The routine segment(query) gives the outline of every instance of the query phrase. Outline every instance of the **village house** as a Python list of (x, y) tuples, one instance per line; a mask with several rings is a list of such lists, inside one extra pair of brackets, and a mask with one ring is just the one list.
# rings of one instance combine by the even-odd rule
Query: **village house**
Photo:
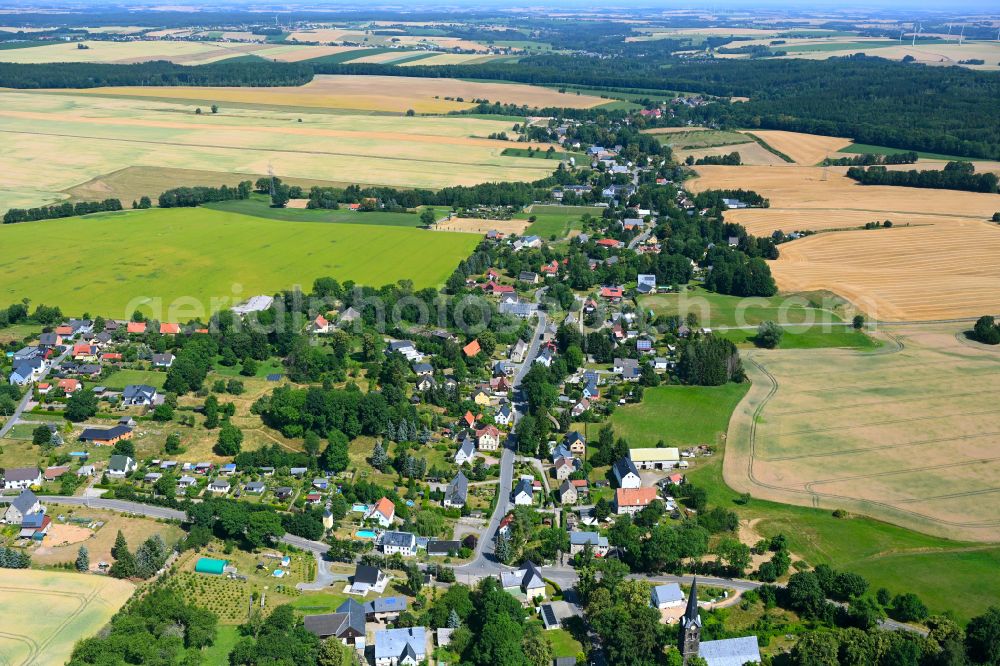
[(462, 465), (466, 463), (473, 463), (476, 453), (475, 444), (471, 437), (465, 435), (462, 439), (458, 450), (455, 455), (454, 460), (457, 465)]
[(365, 613), (366, 619), (370, 621), (386, 623), (397, 619), (401, 613), (407, 610), (407, 600), (405, 596), (390, 596), (377, 598), (365, 603), (363, 608)]
[(616, 483), (619, 488), (624, 488), (633, 489), (641, 487), (642, 482), (637, 468), (630, 458), (621, 458), (613, 464), (612, 470)]
[(25, 516), (43, 511), (42, 505), (35, 494), (29, 489), (24, 489), (18, 496), (11, 501), (4, 514), (4, 520), (7, 524), (16, 525), (21, 524)]
[(526, 561), (519, 569), (509, 572), (501, 572), (501, 584), (504, 590), (520, 590), (528, 600), (546, 596), (544, 579), (540, 570), (532, 561)]
[(110, 428), (85, 428), (79, 437), (80, 441), (91, 443), (95, 445), (113, 445), (119, 441), (131, 439), (133, 433), (132, 428), (125, 425), (117, 425)]
[(529, 476), (525, 476), (520, 478), (515, 487), (512, 494), (514, 504), (520, 506), (530, 506), (534, 503), (533, 494), (533, 478)]
[(123, 407), (142, 406), (149, 406), (153, 405), (157, 397), (157, 391), (154, 387), (146, 385), (127, 385), (124, 390), (121, 397), (121, 404)]
[(461, 470), (446, 487), (443, 503), (444, 507), (449, 508), (460, 508), (465, 506), (468, 494), (468, 479)]
[(397, 553), (404, 556), (412, 556), (416, 554), (417, 548), (417, 542), (414, 534), (407, 532), (386, 531), (382, 534), (379, 540), (379, 544), (384, 554), (388, 556)]
[(393, 522), (395, 515), (395, 506), (393, 502), (384, 496), (376, 502), (365, 514), (365, 520), (375, 520), (384, 528), (389, 527)]
[(478, 450), (482, 451), (498, 451), (500, 444), (500, 432), (495, 426), (489, 425), (475, 431)]
[(108, 476), (115, 478), (123, 478), (135, 470), (137, 466), (136, 461), (129, 456), (117, 454), (111, 456), (108, 465), (107, 472)]
[(561, 504), (576, 504), (579, 498), (579, 494), (576, 487), (572, 483), (570, 480), (565, 480), (560, 486), (558, 490), (559, 496), (559, 500)]
[(3, 487), (5, 490), (18, 489), (26, 489), (32, 486), (39, 486), (42, 482), (42, 472), (36, 467), (22, 467), (20, 468), (9, 468), (4, 470), (3, 481)]
[(584, 551), (588, 544), (592, 549), (593, 554), (597, 557), (604, 557), (608, 554), (610, 547), (607, 537), (595, 532), (569, 532), (570, 548), (569, 554), (573, 556)]
[(377, 567), (359, 564), (356, 567), (355, 573), (351, 581), (350, 593), (364, 596), (370, 591), (375, 591), (378, 593), (384, 590), (389, 581), (390, 577)]
[(348, 599), (338, 606), (335, 613), (303, 616), (304, 628), (314, 634), (322, 640), (333, 638), (339, 640), (344, 644), (363, 648), (365, 644), (366, 626), (366, 618), (363, 606), (353, 599)]
[(426, 629), (422, 627), (410, 627), (408, 628), (386, 629), (375, 632), (375, 648), (374, 652), (375, 666), (415, 666), (425, 661), (426, 657)]
[(511, 348), (509, 357), (512, 362), (518, 364), (523, 362), (528, 349), (528, 344), (522, 340), (519, 339)]
[(678, 583), (671, 583), (654, 586), (651, 591), (651, 607), (661, 610), (677, 607), (684, 605), (685, 597), (683, 592)]
[(615, 512), (619, 515), (627, 514), (632, 515), (640, 511), (647, 506), (653, 501), (657, 499), (657, 489), (652, 487), (647, 488), (617, 488), (615, 496)]

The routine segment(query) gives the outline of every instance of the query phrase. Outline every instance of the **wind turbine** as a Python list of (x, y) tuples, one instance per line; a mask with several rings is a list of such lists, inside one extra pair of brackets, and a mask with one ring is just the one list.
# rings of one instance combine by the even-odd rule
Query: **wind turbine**
[(959, 38), (959, 45), (962, 45), (964, 40), (964, 25), (966, 24), (962, 24), (961, 32)]
[(918, 23), (916, 23), (916, 29), (913, 36), (912, 45), (910, 46), (915, 46), (915, 42), (917, 37), (922, 30), (922, 25)]

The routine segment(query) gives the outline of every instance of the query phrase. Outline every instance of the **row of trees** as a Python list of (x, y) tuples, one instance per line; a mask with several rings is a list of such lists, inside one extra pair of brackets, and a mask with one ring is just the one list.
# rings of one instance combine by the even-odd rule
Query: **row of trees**
[(877, 153), (865, 153), (849, 157), (833, 158), (825, 158), (822, 163), (823, 166), (861, 166), (886, 165), (912, 164), (917, 162), (918, 158), (918, 153), (911, 151), (885, 154)]
[(949, 162), (943, 170), (928, 170), (890, 171), (880, 165), (866, 169), (862, 167), (852, 167), (845, 173), (848, 177), (864, 185), (882, 185), (955, 190), (989, 193), (997, 193), (1000, 180), (996, 174), (988, 172), (980, 174), (974, 173), (974, 165), (970, 162)]
[(211, 202), (248, 199), (252, 191), (252, 183), (248, 181), (242, 181), (235, 187), (224, 185), (217, 187), (202, 186), (174, 188), (161, 193), (158, 198), (158, 204), (161, 208), (182, 207), (192, 207)]
[(2, 224), (8, 224), (85, 215), (98, 212), (118, 211), (123, 209), (121, 201), (115, 198), (110, 198), (102, 201), (80, 202), (75, 204), (65, 203), (27, 209), (9, 209), (4, 215)]
[(685, 164), (690, 165), (732, 165), (737, 166), (742, 164), (740, 152), (734, 151), (724, 155), (707, 155), (696, 159), (693, 155), (689, 155), (685, 160)]

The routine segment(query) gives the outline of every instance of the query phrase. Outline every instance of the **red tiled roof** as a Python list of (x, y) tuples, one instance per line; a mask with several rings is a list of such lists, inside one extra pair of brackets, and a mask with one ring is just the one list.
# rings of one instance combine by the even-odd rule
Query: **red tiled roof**
[(127, 333), (138, 334), (145, 333), (146, 329), (146, 322), (134, 322), (130, 321), (127, 325)]
[(180, 325), (176, 323), (161, 323), (160, 328), (160, 334), (176, 334), (180, 333)]
[(646, 506), (657, 498), (657, 489), (652, 487), (647, 488), (640, 488), (634, 489), (622, 488), (616, 489), (616, 502), (617, 506)]
[(476, 339), (471, 342), (464, 347), (463, 348), (463, 353), (468, 357), (472, 357), (477, 355), (481, 350), (481, 348), (478, 340)]

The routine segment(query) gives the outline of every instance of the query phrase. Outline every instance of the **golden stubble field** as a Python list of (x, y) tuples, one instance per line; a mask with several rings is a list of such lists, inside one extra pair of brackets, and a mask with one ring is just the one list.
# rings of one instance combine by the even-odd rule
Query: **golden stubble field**
[(809, 166), (818, 164), (826, 157), (851, 144), (851, 139), (818, 135), (814, 135), (778, 130), (755, 130), (748, 133), (759, 137), (776, 150), (786, 155), (800, 165)]
[[(1000, 250), (1000, 227), (985, 222), (1000, 205), (1000, 197), (988, 194), (942, 190), (859, 185), (844, 176), (845, 167), (805, 167), (788, 165), (781, 167), (721, 166), (697, 167), (699, 177), (688, 184), (695, 191), (714, 188), (742, 188), (754, 190), (771, 199), (771, 208), (727, 211), (725, 219), (742, 224), (754, 235), (766, 236), (779, 229), (787, 233), (800, 230), (839, 230), (803, 238), (781, 246), (779, 259), (769, 263), (781, 291), (830, 290), (846, 298), (870, 316), (892, 322), (978, 316), (993, 309), (1000, 300), (1000, 269), (994, 260)], [(892, 220), (893, 229), (854, 230), (868, 222)]]
[(731, 419), (723, 470), (727, 484), (756, 498), (863, 514), (927, 533), (960, 540), (992, 542), (1000, 540), (1000, 432), (995, 394), (1000, 388), (1000, 350), (965, 340), (962, 325), (934, 325), (884, 329), (887, 345), (878, 352), (863, 353), (845, 350), (756, 350), (746, 355), (745, 366), (754, 385)]
[[(266, 106), (399, 113), (412, 109), (419, 114), (444, 113), (472, 108), (473, 98), (536, 107), (556, 106), (570, 108), (589, 108), (608, 102), (600, 97), (562, 93), (554, 89), (530, 85), (477, 82), (446, 78), (434, 79), (411, 77), (375, 76), (320, 75), (304, 86), (264, 88), (202, 87), (132, 87), (98, 88), (75, 91), (82, 95), (151, 98), (198, 101), (206, 104), (226, 102)], [(456, 98), (467, 100), (460, 103)], [(426, 63), (427, 59), (415, 62)]]
[(49, 571), (0, 569), (0, 608), (5, 609), (3, 626), (0, 636), (0, 663), (16, 666), (42, 666), (65, 663), (70, 658), (75, 641), (96, 633), (132, 595), (135, 587), (129, 582), (101, 576)]
[(0, 129), (5, 149), (0, 157), (0, 168), (7, 176), (0, 192), (0, 208), (35, 206), (66, 199), (64, 191), (106, 174), (131, 166), (189, 169), (230, 173), (267, 173), (270, 167), (281, 177), (430, 188), (495, 181), (530, 181), (549, 176), (555, 166), (528, 158), (501, 156), (510, 143), (485, 138), (492, 133), (510, 131), (513, 123), (458, 116), (440, 117), (407, 117), (343, 113), (305, 114), (260, 109), (222, 108), (219, 114), (194, 114), (195, 105), (154, 100), (110, 98), (89, 95), (0, 92)]

